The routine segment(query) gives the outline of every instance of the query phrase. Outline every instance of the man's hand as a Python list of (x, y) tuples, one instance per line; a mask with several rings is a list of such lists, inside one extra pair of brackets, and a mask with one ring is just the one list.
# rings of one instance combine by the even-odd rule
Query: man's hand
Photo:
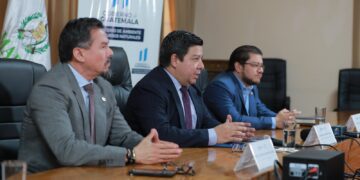
[(168, 162), (180, 156), (182, 151), (177, 144), (165, 141), (161, 141), (158, 136), (156, 129), (151, 129), (151, 131), (138, 145), (134, 147), (134, 151), (136, 156), (136, 163), (147, 164), (152, 164), (164, 162)]
[(286, 109), (282, 109), (276, 116), (275, 119), (276, 117), (276, 128), (283, 129), (284, 127), (284, 121), (295, 121), (295, 116), (301, 113), (300, 111), (294, 110), (290, 111)]
[(228, 115), (225, 123), (222, 124), (215, 127), (215, 131), (217, 135), (217, 143), (238, 142), (242, 141), (251, 137), (254, 136), (255, 129), (251, 128), (251, 124), (250, 123), (238, 122), (232, 122), (232, 118), (231, 115)]

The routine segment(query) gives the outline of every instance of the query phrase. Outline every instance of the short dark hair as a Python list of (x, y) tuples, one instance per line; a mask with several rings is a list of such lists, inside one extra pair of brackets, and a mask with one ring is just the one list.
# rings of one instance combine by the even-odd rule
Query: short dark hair
[(72, 52), (75, 47), (80, 47), (85, 48), (90, 47), (92, 43), (91, 36), (91, 30), (99, 28), (104, 28), (104, 27), (101, 21), (95, 18), (77, 18), (79, 19), (74, 19), (69, 21), (65, 26), (60, 35), (59, 40), (58, 46), (60, 61), (63, 63), (69, 62), (73, 56)]
[(203, 40), (199, 37), (192, 33), (186, 31), (178, 30), (179, 31), (174, 31), (170, 33), (166, 36), (162, 42), (160, 49), (160, 66), (165, 67), (169, 66), (171, 57), (172, 54), (176, 54), (182, 62), (184, 56), (187, 54), (189, 48), (193, 46), (198, 45), (202, 46), (203, 44)]
[(261, 55), (263, 55), (261, 50), (255, 46), (249, 45), (244, 45), (235, 49), (232, 53), (229, 60), (228, 67), (227, 71), (234, 71), (235, 69), (235, 63), (237, 62), (241, 64), (243, 66), (250, 57), (250, 53)]

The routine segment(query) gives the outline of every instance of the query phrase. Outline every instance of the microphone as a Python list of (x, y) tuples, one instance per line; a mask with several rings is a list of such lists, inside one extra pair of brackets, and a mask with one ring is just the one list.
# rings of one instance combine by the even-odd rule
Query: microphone
[[(337, 126), (332, 126), (332, 128), (334, 135), (338, 141), (346, 139), (346, 137), (344, 137), (344, 135), (346, 131), (346, 126), (336, 125)], [(311, 129), (304, 129), (300, 132), (300, 136), (303, 141), (305, 141)]]
[(283, 141), (282, 140), (271, 137), (271, 140), (273, 144), (273, 146), (277, 146), (282, 147), (283, 145)]
[(303, 141), (305, 141), (311, 129), (303, 129), (302, 131), (301, 129), (300, 136)]

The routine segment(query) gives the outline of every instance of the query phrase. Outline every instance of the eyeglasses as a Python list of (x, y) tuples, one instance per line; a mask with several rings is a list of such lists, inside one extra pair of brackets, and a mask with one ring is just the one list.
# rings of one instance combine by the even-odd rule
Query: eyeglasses
[(195, 175), (194, 164), (195, 164), (192, 160), (191, 162), (182, 164), (183, 165), (179, 166), (176, 163), (172, 162), (162, 163), (163, 167), (163, 170), (168, 170), (168, 166), (172, 166), (175, 167), (176, 174), (180, 174), (193, 176)]
[(259, 69), (262, 68), (264, 71), (265, 69), (265, 65), (260, 63), (257, 63), (253, 62), (255, 63), (247, 62), (243, 64), (248, 64), (252, 67)]

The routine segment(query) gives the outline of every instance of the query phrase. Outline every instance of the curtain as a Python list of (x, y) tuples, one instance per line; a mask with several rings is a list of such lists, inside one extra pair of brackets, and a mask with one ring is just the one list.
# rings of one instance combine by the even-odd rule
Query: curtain
[(163, 38), (169, 33), (174, 30), (186, 30), (191, 32), (193, 31), (194, 13), (194, 1), (192, 0), (164, 0), (163, 22), (162, 25), (162, 38)]
[[(48, 24), (50, 40), (51, 55), (51, 59), (52, 65), (53, 65), (58, 62), (58, 46), (57, 46), (60, 33), (64, 26), (68, 21), (68, 20), (73, 19), (77, 17), (77, 8), (78, 0), (45, 0), (46, 4), (47, 14), (48, 20)], [(2, 31), (7, 5), (8, 0), (0, 0), (0, 31)]]
[(360, 68), (360, 1), (356, 0), (354, 2), (354, 7), (353, 26), (353, 68)]
[(5, 17), (7, 5), (7, 0), (0, 0), (0, 34), (2, 33), (3, 25)]
[[(195, 11), (195, 0), (174, 0), (174, 9), (171, 13), (175, 13), (171, 16), (176, 18), (173, 19), (175, 19), (174, 26), (175, 26), (174, 30), (185, 30), (191, 32), (193, 32), (194, 25)], [(170, 9), (171, 11), (171, 7), (170, 5)]]
[(77, 12), (78, 0), (46, 0), (47, 5), (48, 21), (51, 50), (51, 61), (53, 65), (57, 63), (59, 61), (58, 56), (58, 40), (61, 32), (63, 28), (68, 21), (77, 17)]

